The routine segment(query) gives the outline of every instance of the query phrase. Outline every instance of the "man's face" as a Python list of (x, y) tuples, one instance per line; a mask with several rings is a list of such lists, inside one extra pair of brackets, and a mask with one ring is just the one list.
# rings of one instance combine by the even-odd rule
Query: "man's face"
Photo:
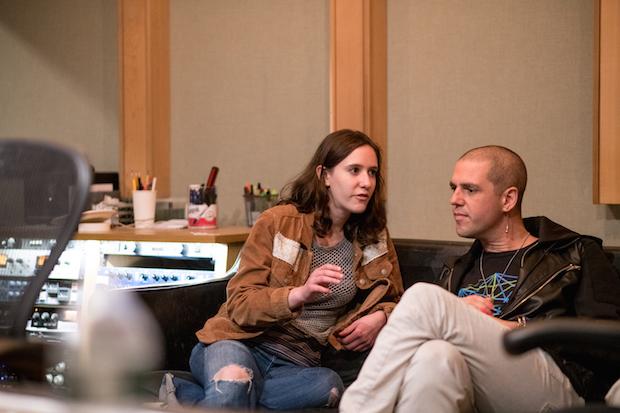
[(503, 231), (503, 224), (502, 195), (495, 193), (494, 185), (487, 178), (491, 163), (485, 160), (461, 160), (456, 163), (450, 183), (453, 192), (450, 201), (455, 222), (457, 234), (462, 237), (486, 240), (492, 239), (499, 231)]

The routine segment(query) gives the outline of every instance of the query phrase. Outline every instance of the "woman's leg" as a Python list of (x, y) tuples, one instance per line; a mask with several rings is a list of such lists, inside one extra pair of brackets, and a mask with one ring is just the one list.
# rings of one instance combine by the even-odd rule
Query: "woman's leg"
[(341, 378), (333, 370), (323, 367), (302, 367), (276, 357), (260, 350), (253, 350), (257, 362), (263, 370), (264, 382), (262, 393), (259, 402), (261, 406), (271, 409), (282, 410), (288, 410), (319, 407), (336, 407), (344, 390)]
[[(204, 407), (249, 408), (256, 407), (260, 396), (263, 382), (262, 374), (257, 366), (250, 349), (240, 342), (231, 340), (223, 340), (207, 346), (201, 343), (195, 346), (190, 357), (190, 367), (193, 375), (203, 388), (202, 399), (195, 401), (195, 405)], [(177, 387), (177, 396), (181, 400), (186, 400), (185, 395), (178, 394), (182, 389)]]

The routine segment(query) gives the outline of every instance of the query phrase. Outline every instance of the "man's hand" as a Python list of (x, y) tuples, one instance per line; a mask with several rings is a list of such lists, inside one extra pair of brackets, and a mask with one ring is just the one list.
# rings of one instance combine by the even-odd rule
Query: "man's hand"
[(493, 300), (489, 297), (485, 297), (477, 295), (471, 295), (460, 298), (467, 304), (487, 315), (492, 316), (493, 314)]
[(377, 311), (360, 318), (344, 329), (336, 334), (338, 339), (345, 349), (359, 352), (364, 351), (372, 347), (381, 329), (387, 323), (387, 317), (383, 311)]
[(341, 280), (343, 276), (341, 268), (338, 266), (330, 264), (326, 264), (315, 269), (310, 275), (303, 286), (293, 288), (290, 292), (288, 298), (289, 308), (294, 311), (300, 308), (303, 304), (311, 302), (315, 300), (321, 295), (330, 292), (329, 287), (334, 284), (338, 284)]
[(482, 312), (487, 315), (491, 316), (495, 320), (506, 328), (513, 329), (519, 327), (519, 323), (514, 321), (510, 321), (501, 319), (493, 316), (493, 302), (490, 297), (486, 297), (475, 295), (472, 295), (460, 298), (467, 304)]

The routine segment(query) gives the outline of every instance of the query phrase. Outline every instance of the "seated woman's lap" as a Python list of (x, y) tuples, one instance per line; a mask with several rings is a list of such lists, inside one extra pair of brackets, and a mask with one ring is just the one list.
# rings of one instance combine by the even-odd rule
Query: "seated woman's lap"
[[(343, 392), (344, 387), (340, 378), (333, 370), (322, 367), (305, 367), (296, 365), (257, 348), (253, 348), (235, 340), (223, 340), (207, 346), (199, 342), (193, 349), (190, 359), (190, 367), (193, 375), (202, 386), (202, 395), (209, 400), (192, 400), (198, 393), (196, 384), (175, 379), (178, 400), (182, 403), (189, 404), (207, 405), (212, 401), (213, 391), (212, 387), (218, 386), (214, 379), (221, 369), (232, 365), (247, 369), (249, 380), (244, 382), (247, 396), (249, 405), (259, 404), (270, 409), (292, 409), (308, 407), (319, 407), (336, 404)], [(218, 391), (223, 390), (220, 384)]]

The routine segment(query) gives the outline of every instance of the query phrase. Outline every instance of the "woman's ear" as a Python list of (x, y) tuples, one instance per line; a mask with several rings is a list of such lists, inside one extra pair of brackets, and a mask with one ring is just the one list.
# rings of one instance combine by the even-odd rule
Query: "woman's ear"
[(322, 165), (318, 165), (316, 168), (316, 174), (318, 179), (320, 180), (324, 180), (324, 184), (328, 187), (329, 187), (328, 180), (328, 175), (326, 172), (325, 174), (322, 172), (326, 171), (326, 168)]

